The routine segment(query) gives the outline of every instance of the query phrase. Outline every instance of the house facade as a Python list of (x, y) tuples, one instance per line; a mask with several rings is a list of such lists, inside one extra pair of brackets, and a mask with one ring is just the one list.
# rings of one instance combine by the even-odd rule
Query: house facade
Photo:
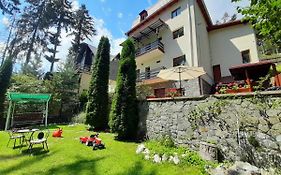
[(159, 0), (157, 3), (148, 9), (142, 11), (134, 22), (131, 28), (127, 33), (128, 36), (134, 39), (136, 47), (136, 59), (138, 80), (153, 87), (155, 92), (163, 90), (165, 88), (179, 87), (177, 82), (166, 81), (156, 77), (160, 70), (164, 68), (168, 68), (180, 65), (186, 65), (192, 67), (203, 67), (207, 74), (196, 79), (184, 82), (185, 94), (189, 96), (196, 96), (210, 93), (211, 87), (218, 82), (231, 79), (231, 75), (228, 69), (232, 66), (247, 63), (254, 63), (259, 61), (255, 35), (254, 31), (249, 24), (243, 23), (240, 21), (234, 21), (219, 25), (213, 25), (205, 4), (203, 0)]
[[(95, 57), (97, 50), (97, 48), (86, 43), (82, 43), (75, 63), (76, 65), (76, 69), (79, 74), (79, 94), (80, 94), (84, 91), (88, 91), (90, 84), (92, 74), (91, 70), (92, 66), (95, 62)], [(110, 68), (109, 73), (109, 85), (108, 89), (109, 93), (113, 93), (115, 91), (117, 74), (118, 70), (119, 59), (119, 55), (115, 56), (117, 57), (110, 56), (111, 58), (109, 68)]]

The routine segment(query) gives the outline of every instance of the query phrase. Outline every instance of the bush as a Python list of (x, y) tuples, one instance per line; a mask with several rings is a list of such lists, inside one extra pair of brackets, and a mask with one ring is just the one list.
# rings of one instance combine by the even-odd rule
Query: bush
[(86, 122), (86, 113), (83, 112), (81, 113), (76, 116), (72, 118), (72, 123), (76, 123), (83, 124)]

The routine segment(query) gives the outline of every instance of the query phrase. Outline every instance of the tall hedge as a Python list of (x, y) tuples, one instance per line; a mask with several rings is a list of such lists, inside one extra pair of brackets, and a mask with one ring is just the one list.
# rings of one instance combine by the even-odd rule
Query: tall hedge
[(97, 130), (103, 130), (107, 128), (108, 128), (108, 120), (109, 116), (108, 105), (108, 88), (109, 76), (110, 54), (110, 44), (108, 38), (104, 37), (102, 37), (99, 44), (95, 59), (95, 61), (94, 65), (92, 69), (92, 75), (89, 89), (88, 94), (88, 101), (86, 111), (87, 115), (86, 116), (86, 123), (90, 125), (96, 129)]
[(13, 64), (12, 59), (8, 58), (7, 58), (4, 63), (0, 68), (0, 119), (2, 115), (3, 117), (4, 108), (4, 104), (6, 96), (6, 93), (10, 83), (11, 75), (12, 77)]
[(109, 125), (112, 132), (117, 132), (117, 138), (123, 140), (128, 140), (135, 139), (136, 137), (138, 121), (137, 109), (136, 92), (136, 71), (135, 52), (135, 48), (133, 42), (129, 39), (123, 43), (123, 48), (121, 54), (121, 58), (119, 64), (119, 68), (117, 78), (117, 85), (115, 90), (115, 94), (113, 98), (110, 116), (110, 120)]

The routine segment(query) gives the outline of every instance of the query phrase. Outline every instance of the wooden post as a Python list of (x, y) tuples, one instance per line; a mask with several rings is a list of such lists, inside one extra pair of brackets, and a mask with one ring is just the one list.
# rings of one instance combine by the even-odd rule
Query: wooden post
[(5, 131), (7, 131), (8, 127), (11, 114), (12, 106), (12, 101), (10, 101), (9, 104), (9, 106), (6, 120)]
[(279, 77), (278, 73), (276, 69), (276, 65), (274, 64), (272, 64), (272, 66), (274, 77), (274, 85), (280, 87), (281, 85), (281, 81)]
[(246, 83), (248, 83), (246, 84), (250, 86), (251, 92), (253, 91), (252, 83), (251, 82), (248, 71), (249, 70), (245, 69)]

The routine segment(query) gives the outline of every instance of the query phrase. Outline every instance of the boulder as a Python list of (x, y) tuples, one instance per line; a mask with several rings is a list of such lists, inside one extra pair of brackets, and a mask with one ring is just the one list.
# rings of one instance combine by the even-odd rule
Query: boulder
[(136, 150), (137, 155), (138, 154), (142, 153), (145, 149), (145, 145), (144, 144), (140, 144), (140, 146), (139, 144)]

